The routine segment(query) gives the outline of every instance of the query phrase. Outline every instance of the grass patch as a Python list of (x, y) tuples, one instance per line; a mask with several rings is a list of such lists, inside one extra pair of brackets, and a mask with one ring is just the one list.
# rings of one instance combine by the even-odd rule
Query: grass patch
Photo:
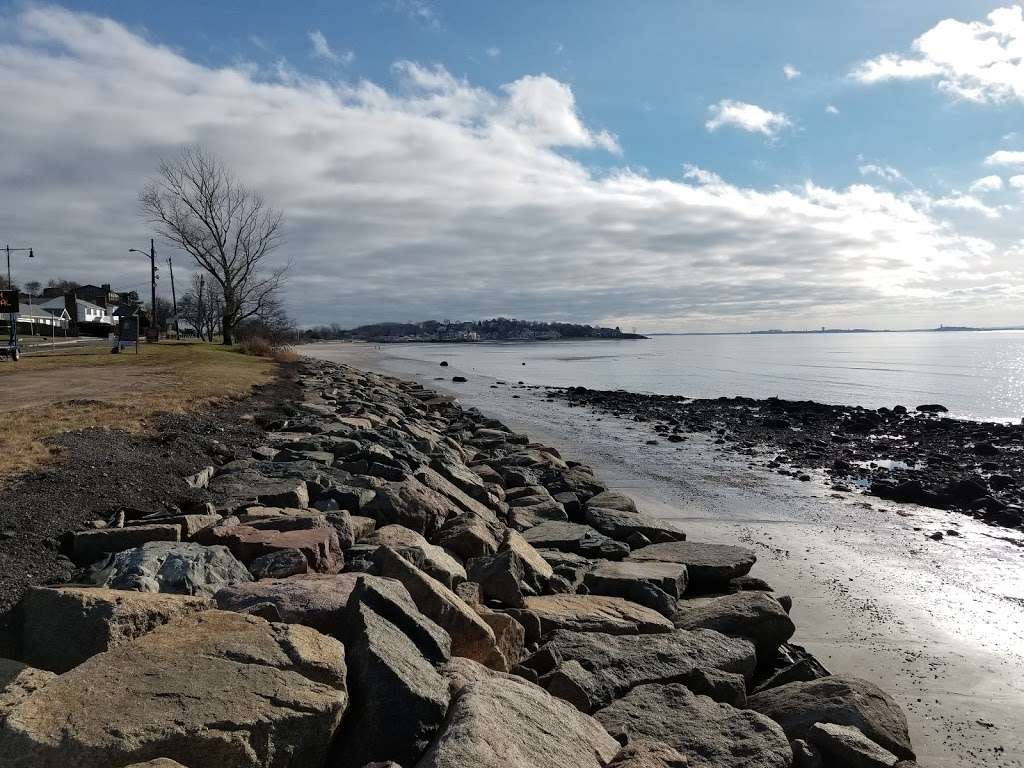
[(270, 381), (278, 366), (274, 360), (241, 354), (232, 348), (197, 342), (163, 342), (140, 345), (138, 356), (132, 350), (113, 355), (105, 345), (61, 353), (29, 355), (17, 363), (0, 363), (0, 392), (12, 393), (7, 409), (0, 411), (0, 484), (45, 462), (51, 455), (45, 439), (62, 432), (92, 427), (133, 430), (144, 429), (147, 419), (160, 412), (183, 412), (220, 398), (246, 396), (254, 385)]

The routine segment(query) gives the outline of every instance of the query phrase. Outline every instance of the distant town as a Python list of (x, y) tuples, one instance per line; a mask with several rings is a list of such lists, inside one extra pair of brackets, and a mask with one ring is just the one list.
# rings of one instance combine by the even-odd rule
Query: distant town
[(647, 337), (634, 333), (625, 333), (621, 329), (568, 323), (526, 321), (506, 318), (468, 322), (438, 321), (433, 320), (415, 323), (379, 323), (346, 330), (336, 326), (325, 326), (308, 329), (302, 335), (311, 340), (324, 340), (345, 339), (378, 343), (444, 342), (525, 341), (552, 341), (566, 339), (643, 339)]

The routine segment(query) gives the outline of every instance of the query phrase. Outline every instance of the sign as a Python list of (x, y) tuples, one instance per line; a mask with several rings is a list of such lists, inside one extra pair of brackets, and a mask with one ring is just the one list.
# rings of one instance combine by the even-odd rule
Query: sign
[(13, 314), (20, 312), (19, 297), (19, 291), (11, 290), (0, 291), (0, 314)]
[(130, 316), (121, 316), (119, 319), (118, 342), (119, 348), (133, 344), (137, 346), (138, 340), (138, 315), (132, 315)]

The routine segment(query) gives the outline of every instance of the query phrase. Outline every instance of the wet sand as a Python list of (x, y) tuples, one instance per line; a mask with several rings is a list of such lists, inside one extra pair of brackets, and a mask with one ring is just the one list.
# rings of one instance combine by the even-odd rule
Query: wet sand
[[(388, 349), (358, 344), (321, 344), (300, 348), (302, 353), (411, 378), (458, 395), (463, 405), (476, 407), (576, 459), (591, 464), (609, 484), (634, 496), (645, 511), (679, 522), (691, 539), (744, 543), (757, 551), (759, 560), (754, 572), (794, 598), (795, 642), (808, 647), (832, 672), (853, 674), (874, 681), (894, 695), (907, 711), (913, 742), (922, 766), (1024, 766), (1024, 534), (979, 523), (965, 516), (912, 505), (899, 505), (854, 493), (835, 498), (819, 476), (805, 483), (748, 467), (745, 461), (698, 437), (681, 444), (646, 445), (652, 434), (638, 424), (544, 400), (543, 391), (498, 384), (484, 377), (390, 355)], [(960, 532), (938, 542), (926, 534), (936, 530)], [(470, 381), (453, 385), (450, 376), (462, 373)]]

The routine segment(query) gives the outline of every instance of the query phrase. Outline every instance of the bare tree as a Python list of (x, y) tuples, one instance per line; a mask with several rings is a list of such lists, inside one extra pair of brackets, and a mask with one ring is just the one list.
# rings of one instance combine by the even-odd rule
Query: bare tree
[(219, 296), (213, 294), (201, 273), (193, 273), (190, 288), (179, 302), (179, 317), (187, 324), (193, 328), (201, 339), (212, 342), (219, 329), (222, 317), (222, 302)]
[(286, 266), (266, 273), (260, 271), (267, 256), (283, 243), (283, 214), (268, 206), (260, 194), (243, 186), (220, 159), (205, 149), (192, 146), (183, 149), (175, 159), (161, 161), (158, 177), (150, 182), (139, 196), (143, 211), (162, 237), (190, 254), (217, 286), (222, 299), (223, 344), (233, 344), (235, 328), (245, 319), (258, 315), (280, 285)]

